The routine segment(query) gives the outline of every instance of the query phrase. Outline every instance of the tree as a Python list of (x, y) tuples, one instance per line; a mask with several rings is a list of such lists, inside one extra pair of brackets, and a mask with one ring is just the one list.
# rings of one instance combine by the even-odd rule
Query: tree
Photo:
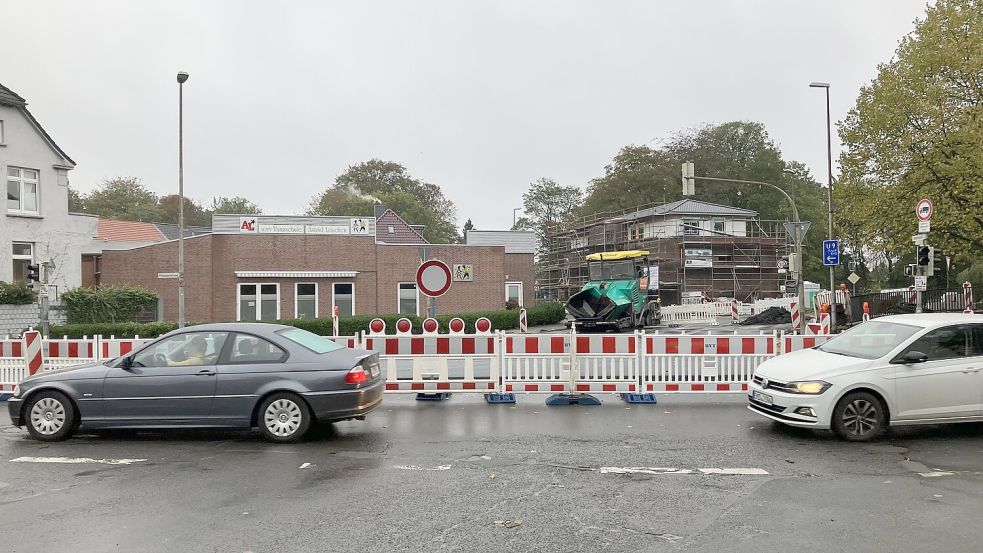
[(382, 204), (392, 209), (410, 224), (425, 226), (424, 237), (432, 243), (455, 243), (461, 240), (456, 228), (454, 204), (443, 196), (439, 186), (412, 177), (404, 167), (397, 163), (374, 159), (350, 167), (337, 177), (333, 186), (313, 199), (307, 213), (311, 215), (351, 215), (372, 216), (374, 204)]
[(670, 154), (644, 146), (625, 146), (604, 169), (604, 176), (592, 180), (587, 187), (587, 196), (581, 211), (584, 216), (633, 209), (641, 205), (669, 203), (681, 197), (680, 167)]
[(533, 182), (523, 196), (523, 217), (515, 224), (515, 229), (529, 229), (536, 233), (540, 255), (550, 250), (551, 240), (561, 229), (572, 223), (582, 202), (583, 192), (578, 186), (563, 186), (550, 178), (540, 178)]
[(74, 188), (68, 187), (68, 210), (72, 213), (85, 213), (85, 197), (77, 192)]
[[(211, 213), (206, 211), (195, 201), (186, 197), (184, 199), (184, 223), (186, 227), (188, 226), (211, 227)], [(160, 197), (158, 202), (160, 208), (163, 213), (163, 218), (157, 222), (178, 224), (179, 220), (178, 208), (180, 203), (178, 195), (173, 194)]]
[(164, 216), (163, 210), (159, 207), (157, 195), (148, 190), (140, 183), (140, 179), (133, 177), (117, 177), (104, 180), (97, 189), (88, 194), (84, 199), (85, 212), (105, 218), (135, 221), (157, 222), (162, 220)]
[(969, 267), (983, 249), (983, 72), (983, 0), (938, 0), (915, 25), (914, 31), (902, 39), (893, 59), (879, 67), (878, 76), (861, 90), (855, 106), (837, 127), (845, 150), (840, 156), (841, 178), (834, 192), (839, 211), (836, 223), (855, 232), (859, 244), (869, 250), (883, 253), (889, 263), (898, 261), (913, 249), (909, 237), (916, 231), (913, 209), (919, 198), (928, 197), (936, 204), (930, 241), (956, 257), (958, 266)]
[(208, 212), (215, 214), (245, 214), (254, 215), (262, 214), (262, 209), (256, 204), (242, 197), (237, 196), (233, 197), (213, 197), (211, 205), (207, 209)]

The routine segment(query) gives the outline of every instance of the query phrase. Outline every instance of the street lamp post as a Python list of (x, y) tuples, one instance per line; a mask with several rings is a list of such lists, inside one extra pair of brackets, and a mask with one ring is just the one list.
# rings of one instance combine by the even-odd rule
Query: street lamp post
[(521, 209), (523, 208), (513, 208), (513, 229), (514, 229), (517, 223), (517, 212), (522, 210)]
[[(819, 82), (812, 82), (809, 86), (813, 88), (821, 88), (825, 89), (826, 101), (827, 152), (828, 174), (828, 240), (834, 240), (833, 227), (833, 203), (832, 190), (833, 186), (832, 167), (831, 130), (829, 83)], [(834, 272), (834, 268), (831, 264), (829, 268), (829, 275), (832, 303), (832, 307), (830, 316), (831, 322), (831, 329), (835, 330), (837, 324), (836, 317), (836, 290)]]
[(184, 200), (183, 167), (183, 84), (188, 80), (189, 76), (188, 72), (180, 71), (176, 76), (179, 87), (179, 195), (178, 218), (179, 231), (178, 246), (178, 326), (182, 329), (185, 325), (185, 279), (184, 256), (184, 236), (185, 232), (183, 208)]

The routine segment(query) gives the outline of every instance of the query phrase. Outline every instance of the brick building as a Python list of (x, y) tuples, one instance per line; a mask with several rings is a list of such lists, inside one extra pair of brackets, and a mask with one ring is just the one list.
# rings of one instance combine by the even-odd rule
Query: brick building
[[(330, 316), (332, 306), (338, 306), (342, 315), (369, 315), (399, 313), (426, 315), (429, 300), (416, 289), (415, 273), (423, 257), (445, 261), (457, 274), (449, 291), (438, 300), (438, 311), (444, 313), (502, 309), (510, 296), (527, 306), (533, 303), (533, 233), (505, 233), (497, 240), (486, 237), (481, 244), (428, 244), (419, 229), (408, 224), (392, 211), (382, 208), (372, 217), (303, 217), (214, 215), (212, 233), (185, 238), (186, 318), (191, 321), (268, 320)], [(173, 240), (125, 250), (103, 250), (101, 280), (103, 284), (135, 284), (155, 290), (161, 298), (163, 318), (171, 321), (177, 318), (177, 280), (159, 277), (177, 271), (177, 240)]]

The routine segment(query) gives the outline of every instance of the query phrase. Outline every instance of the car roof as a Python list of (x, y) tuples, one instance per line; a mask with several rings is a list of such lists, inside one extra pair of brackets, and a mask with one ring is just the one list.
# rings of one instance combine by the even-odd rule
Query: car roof
[(911, 325), (926, 328), (937, 326), (958, 324), (961, 323), (970, 323), (983, 324), (983, 315), (956, 313), (923, 313), (921, 314), (907, 314), (886, 316), (875, 319), (877, 321), (888, 322)]
[(265, 335), (272, 334), (281, 330), (289, 328), (295, 328), (286, 325), (271, 323), (247, 322), (236, 322), (234, 323), (214, 323), (195, 325), (186, 327), (181, 331), (190, 331), (213, 332), (221, 331), (230, 332), (243, 332), (261, 335)]

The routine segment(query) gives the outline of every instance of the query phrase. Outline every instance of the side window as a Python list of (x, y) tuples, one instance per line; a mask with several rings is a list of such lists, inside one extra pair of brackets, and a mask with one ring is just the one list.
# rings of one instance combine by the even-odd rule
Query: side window
[(928, 356), (928, 361), (933, 361), (966, 357), (971, 340), (971, 328), (967, 325), (945, 327), (931, 331), (917, 340), (906, 351), (918, 351), (924, 353)]
[(969, 354), (969, 356), (983, 356), (983, 324), (968, 325), (970, 326), (972, 333), (972, 342)]
[(276, 363), (283, 362), (287, 356), (286, 352), (272, 343), (266, 340), (255, 336), (243, 334), (236, 334), (233, 342), (233, 346), (229, 355), (229, 364)]
[(189, 332), (170, 337), (158, 342), (136, 354), (132, 362), (135, 367), (201, 366), (216, 364), (228, 334), (224, 332)]

